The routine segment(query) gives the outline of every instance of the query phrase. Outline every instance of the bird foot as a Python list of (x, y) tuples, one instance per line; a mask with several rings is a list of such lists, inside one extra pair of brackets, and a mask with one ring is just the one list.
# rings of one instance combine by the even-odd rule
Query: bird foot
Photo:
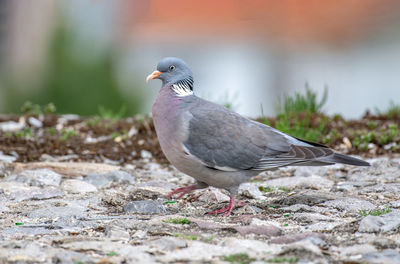
[(198, 185), (189, 185), (191, 186), (182, 187), (175, 190), (171, 192), (166, 196), (168, 197), (172, 197), (174, 195), (178, 193), (182, 193), (176, 198), (178, 199), (182, 198), (182, 197), (188, 193), (189, 193), (197, 189), (198, 189)]
[(210, 214), (218, 214), (223, 213), (225, 212), (224, 216), (230, 216), (232, 210), (237, 207), (241, 207), (245, 205), (246, 203), (242, 201), (238, 201), (236, 202), (234, 197), (232, 196), (231, 195), (229, 205), (226, 207), (216, 210), (208, 212)]

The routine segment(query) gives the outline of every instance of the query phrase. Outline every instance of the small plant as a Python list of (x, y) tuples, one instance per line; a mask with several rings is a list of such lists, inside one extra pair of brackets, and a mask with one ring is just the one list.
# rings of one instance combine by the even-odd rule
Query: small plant
[(244, 264), (248, 264), (255, 260), (254, 258), (250, 258), (247, 253), (241, 253), (237, 254), (232, 254), (228, 256), (225, 256), (221, 257), (221, 260), (226, 261), (231, 263)]
[(291, 189), (284, 187), (278, 187), (277, 189), (284, 192), (288, 193), (291, 192)]
[(61, 140), (63, 141), (67, 141), (68, 139), (77, 135), (76, 131), (75, 131), (71, 129), (62, 129), (61, 132)]
[(56, 108), (54, 104), (53, 103), (49, 103), (43, 106), (38, 105), (40, 104), (35, 104), (29, 101), (27, 101), (22, 105), (21, 110), (22, 114), (33, 115), (52, 114), (53, 114), (56, 112)]
[(279, 258), (278, 257), (276, 258), (272, 258), (265, 261), (268, 263), (296, 263), (300, 260), (297, 258), (287, 258), (283, 257)]
[(389, 106), (385, 111), (382, 111), (377, 108), (375, 110), (376, 114), (381, 116), (385, 116), (390, 119), (400, 119), (400, 105), (395, 103), (393, 102), (395, 101), (390, 101)]
[(271, 187), (266, 186), (268, 187), (259, 186), (258, 189), (262, 192), (273, 192), (275, 189)]
[(49, 103), (47, 104), (42, 107), (44, 114), (54, 114), (56, 111), (56, 107), (53, 103)]
[(371, 215), (372, 216), (378, 216), (389, 213), (393, 210), (388, 207), (387, 207), (383, 209), (369, 210), (361, 210), (360, 209), (359, 214), (364, 217), (365, 216)]
[(24, 130), (14, 132), (14, 134), (16, 137), (23, 138), (28, 139), (26, 138), (31, 138), (33, 137), (32, 133), (31, 128), (27, 127), (23, 129)]
[(321, 113), (322, 109), (325, 104), (327, 100), (328, 94), (328, 88), (325, 86), (324, 91), (322, 98), (318, 103), (317, 98), (317, 92), (312, 91), (308, 83), (306, 83), (305, 88), (306, 92), (305, 95), (296, 92), (294, 96), (290, 96), (286, 95), (283, 100), (279, 100), (279, 102), (277, 106), (277, 110), (278, 114), (282, 114), (289, 115), (295, 113), (309, 112), (310, 113)]
[(28, 114), (39, 115), (43, 113), (41, 108), (40, 105), (32, 103), (31, 101), (27, 101), (22, 105), (21, 110), (21, 112), (24, 114)]
[(105, 108), (104, 106), (100, 105), (98, 108), (98, 112), (101, 118), (108, 119), (116, 120), (121, 119), (126, 114), (127, 110), (127, 107), (124, 103), (117, 112), (114, 112), (113, 110)]
[(164, 220), (162, 221), (166, 223), (179, 224), (191, 224), (191, 221), (189, 219), (185, 218), (170, 218), (172, 219)]
[(47, 129), (47, 133), (51, 135), (55, 135), (56, 131), (55, 128), (51, 127)]
[(98, 116), (95, 116), (85, 120), (86, 125), (90, 127), (94, 127), (98, 126), (102, 123), (102, 119)]
[(195, 235), (181, 234), (177, 233), (173, 235), (175, 236), (173, 237), (176, 237), (188, 240), (198, 240), (198, 237)]
[(113, 251), (113, 252), (106, 253), (107, 256), (116, 256), (117, 254), (117, 253)]

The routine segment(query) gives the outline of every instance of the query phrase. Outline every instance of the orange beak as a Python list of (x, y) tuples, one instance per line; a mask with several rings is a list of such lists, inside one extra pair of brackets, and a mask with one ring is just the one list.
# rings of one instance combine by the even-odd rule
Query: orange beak
[(157, 71), (152, 72), (151, 74), (147, 76), (146, 81), (147, 82), (156, 78), (162, 74), (162, 72), (155, 70)]

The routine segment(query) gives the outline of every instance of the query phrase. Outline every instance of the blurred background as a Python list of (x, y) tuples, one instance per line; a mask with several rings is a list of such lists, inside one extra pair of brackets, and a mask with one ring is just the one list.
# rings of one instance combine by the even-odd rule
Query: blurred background
[(234, 110), (242, 114), (253, 117), (260, 116), (262, 106), (264, 115), (274, 116), (278, 98), (296, 91), (303, 92), (306, 83), (321, 96), (326, 86), (329, 93), (325, 109), (328, 114), (340, 113), (347, 118), (358, 118), (368, 109), (386, 109), (391, 101), (400, 102), (400, 1), (394, 0), (283, 0), (279, 1), (253, 0), (248, 1), (230, 0), (213, 1), (157, 0), (112, 1), (100, 0), (18, 0), (0, 0), (0, 113), (18, 113), (24, 102), (29, 101), (41, 105), (51, 102), (55, 104), (59, 113), (74, 113), (84, 115), (95, 115), (102, 109), (127, 116), (139, 113), (149, 113), (155, 95), (160, 87), (160, 81), (145, 82), (145, 77), (154, 70), (159, 60), (167, 55), (183, 58), (193, 70), (195, 82), (195, 94), (218, 103), (232, 105)]

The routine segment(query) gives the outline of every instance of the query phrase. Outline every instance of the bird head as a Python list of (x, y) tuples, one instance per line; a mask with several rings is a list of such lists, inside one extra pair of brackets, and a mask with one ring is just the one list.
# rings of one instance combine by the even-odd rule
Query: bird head
[(159, 62), (157, 66), (157, 70), (147, 76), (146, 80), (147, 82), (153, 79), (159, 79), (163, 82), (163, 86), (176, 84), (182, 82), (188, 84), (192, 90), (193, 80), (192, 73), (191, 71), (184, 61), (178, 58), (172, 57), (166, 57)]

